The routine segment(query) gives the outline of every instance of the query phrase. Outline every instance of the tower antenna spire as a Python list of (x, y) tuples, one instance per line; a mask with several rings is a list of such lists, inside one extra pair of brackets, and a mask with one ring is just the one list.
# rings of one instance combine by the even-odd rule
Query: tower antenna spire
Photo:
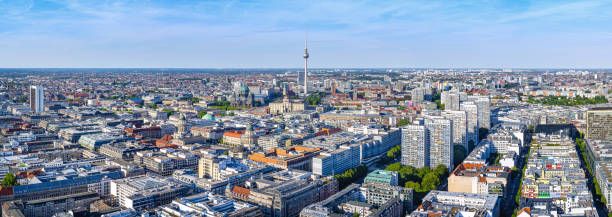
[(304, 95), (307, 96), (308, 94), (308, 78), (307, 63), (307, 59), (309, 58), (308, 47), (307, 49), (308, 44), (307, 39), (307, 31), (305, 34), (305, 45), (303, 58), (304, 58)]

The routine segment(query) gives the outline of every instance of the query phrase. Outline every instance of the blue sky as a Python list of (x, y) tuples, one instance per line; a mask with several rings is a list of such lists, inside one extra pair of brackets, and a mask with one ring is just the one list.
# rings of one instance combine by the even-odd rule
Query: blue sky
[(485, 0), (481, 1), (405, 1), (385, 0), (363, 1), (278, 1), (272, 0), (220, 1), (173, 0), (169, 1), (57, 0), (0, 0), (0, 67), (185, 67), (208, 68), (301, 67), (305, 33), (309, 36), (310, 67), (482, 67), (521, 68), (525, 67), (612, 68), (612, 1), (560, 1)]

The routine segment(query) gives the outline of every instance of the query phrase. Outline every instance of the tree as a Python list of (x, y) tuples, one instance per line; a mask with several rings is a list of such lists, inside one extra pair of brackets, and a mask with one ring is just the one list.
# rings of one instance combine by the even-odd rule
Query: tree
[(516, 167), (512, 167), (511, 172), (511, 177), (516, 177), (520, 175), (519, 173), (519, 169)]
[(435, 175), (436, 174), (438, 176), (444, 177), (448, 176), (448, 167), (447, 169), (446, 165), (440, 164), (441, 165), (437, 165), (433, 171)]
[(529, 125), (528, 130), (530, 133), (534, 133), (535, 131), (535, 126), (533, 125)]
[(393, 160), (398, 159), (401, 153), (401, 145), (398, 145), (392, 148), (388, 151), (386, 156), (388, 160)]
[(435, 174), (433, 173), (427, 173), (423, 178), (421, 184), (421, 188), (424, 190), (429, 191), (437, 189), (437, 188), (440, 183), (439, 177)]
[(402, 167), (403, 166), (399, 163), (395, 163), (388, 165), (385, 170), (392, 171), (396, 171), (396, 172), (400, 170)]
[(421, 185), (417, 182), (409, 181), (405, 183), (405, 187), (407, 188), (411, 188), (412, 189), (415, 191), (420, 191), (421, 189)]
[(479, 141), (481, 141), (483, 139), (487, 138), (489, 131), (487, 128), (479, 128), (479, 132), (478, 130), (479, 134), (478, 133), (479, 137)]
[(417, 175), (418, 173), (418, 177), (423, 178), (426, 174), (431, 173), (432, 169), (426, 166), (424, 167), (423, 167), (419, 169)]
[(468, 148), (469, 148), (468, 152), (472, 152), (470, 151), (474, 150), (475, 146), (475, 141), (471, 140), (469, 140), (468, 144)]
[(454, 155), (453, 157), (454, 161), (454, 165), (458, 165), (465, 159), (466, 155), (466, 151), (464, 146), (460, 145), (454, 145)]
[(406, 119), (400, 119), (397, 124), (397, 127), (405, 126), (406, 125), (411, 124), (410, 120)]
[(419, 181), (419, 179), (418, 174), (417, 176), (418, 171), (417, 169), (411, 166), (404, 166), (397, 172), (399, 173), (399, 177), (402, 182), (415, 181)]
[(199, 119), (200, 118), (204, 117), (207, 113), (205, 110), (201, 110), (198, 114)]
[(4, 187), (18, 186), (19, 184), (17, 180), (15, 175), (11, 173), (7, 173), (6, 175), (1, 182), (1, 186)]

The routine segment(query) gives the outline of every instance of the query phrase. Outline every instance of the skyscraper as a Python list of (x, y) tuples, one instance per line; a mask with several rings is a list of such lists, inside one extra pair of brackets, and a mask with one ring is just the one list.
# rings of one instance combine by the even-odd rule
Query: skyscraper
[(423, 88), (416, 88), (411, 91), (411, 100), (414, 102), (420, 102), (424, 101), (425, 91)]
[(455, 91), (445, 91), (441, 93), (441, 104), (444, 104), (445, 106), (445, 110), (450, 110), (455, 111), (459, 110), (459, 106), (460, 98), (459, 92)]
[(490, 108), (490, 99), (488, 95), (486, 96), (468, 96), (468, 100), (473, 101), (474, 101), (478, 108), (478, 124), (479, 128), (483, 128), (490, 129), (490, 117), (491, 113)]
[(307, 39), (305, 42), (304, 55), (303, 55), (305, 67), (303, 77), (304, 75), (303, 87), (304, 85), (304, 95), (307, 95), (308, 93), (308, 77), (307, 64), (307, 60), (309, 57), (309, 55), (307, 47)]
[(586, 116), (586, 138), (590, 140), (612, 140), (612, 108), (594, 108), (587, 111)]
[[(465, 111), (467, 116), (467, 137), (468, 147), (471, 140), (472, 142), (473, 140), (473, 145), (474, 147), (479, 143), (478, 138), (478, 127), (479, 129), (478, 122), (478, 108), (476, 104), (474, 102), (470, 101), (465, 101), (467, 102), (461, 102), (460, 105), (460, 110)], [(466, 149), (467, 151), (471, 151), (472, 150)]]
[(464, 147), (466, 151), (470, 149), (468, 149), (467, 130), (467, 116), (465, 111), (443, 111), (442, 116), (453, 121), (453, 133), (452, 137), (453, 141), (453, 145), (459, 145)]
[(44, 110), (44, 98), (43, 87), (41, 86), (31, 86), (30, 89), (30, 99), (29, 97), (30, 107), (33, 112), (37, 113), (45, 111)]
[(452, 121), (441, 117), (432, 116), (425, 119), (425, 126), (429, 132), (429, 149), (429, 166), (433, 167), (437, 166), (441, 164), (446, 165), (449, 170), (453, 170), (453, 142), (452, 138), (453, 132), (453, 125)]
[(401, 130), (402, 135), (401, 138), (401, 164), (418, 168), (429, 166), (429, 133), (425, 126), (421, 125), (405, 125)]

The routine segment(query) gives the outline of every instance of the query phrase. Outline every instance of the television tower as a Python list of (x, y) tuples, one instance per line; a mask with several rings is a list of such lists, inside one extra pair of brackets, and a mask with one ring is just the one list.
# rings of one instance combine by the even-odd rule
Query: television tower
[(305, 67), (304, 78), (304, 95), (307, 96), (308, 92), (308, 82), (307, 65), (307, 60), (309, 57), (309, 55), (307, 47), (307, 38), (305, 41), (304, 55), (303, 55)]

